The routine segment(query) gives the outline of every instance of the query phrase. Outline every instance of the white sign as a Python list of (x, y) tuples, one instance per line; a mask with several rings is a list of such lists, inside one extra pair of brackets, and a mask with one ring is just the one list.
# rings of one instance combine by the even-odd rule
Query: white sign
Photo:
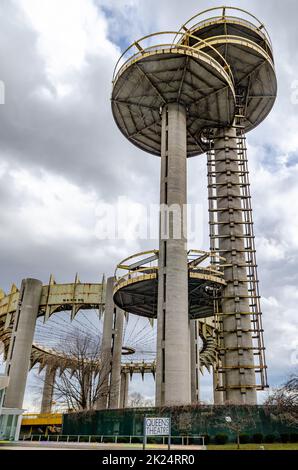
[(170, 418), (147, 418), (146, 416), (145, 421), (145, 435), (148, 436), (170, 436), (171, 420)]

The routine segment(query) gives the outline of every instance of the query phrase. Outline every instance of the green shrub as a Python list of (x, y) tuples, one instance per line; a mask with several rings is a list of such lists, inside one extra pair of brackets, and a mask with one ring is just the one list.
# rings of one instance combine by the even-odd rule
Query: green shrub
[(174, 445), (181, 445), (182, 443), (182, 438), (179, 436), (177, 436), (173, 437), (172, 435), (171, 442)]
[(228, 441), (228, 436), (225, 434), (217, 434), (214, 439), (215, 444), (222, 445), (226, 444)]
[(142, 443), (143, 441), (143, 437), (141, 436), (133, 436), (131, 442), (134, 443)]
[(119, 436), (117, 440), (118, 443), (129, 443), (130, 440), (128, 436)]
[(255, 433), (252, 437), (252, 441), (255, 443), (263, 443), (264, 441), (264, 437), (262, 433)]
[[(158, 436), (148, 436), (147, 438), (147, 442), (150, 444), (162, 444), (163, 442), (163, 438)], [(165, 443), (167, 443), (167, 438), (168, 440), (167, 436), (165, 439)]]
[(289, 436), (289, 442), (293, 443), (297, 443), (298, 441), (298, 433), (291, 433)]
[[(188, 439), (184, 439), (184, 443), (187, 444), (187, 441), (189, 445), (202, 445), (203, 443), (203, 439), (201, 437), (197, 437), (189, 436)], [(210, 441), (210, 439), (208, 435), (206, 440), (206, 436), (203, 437), (205, 437), (204, 441), (206, 446)]]
[(239, 436), (240, 442), (240, 443), (245, 444), (249, 443), (250, 441), (250, 436), (246, 434), (242, 434)]
[(276, 436), (273, 434), (269, 434), (265, 436), (264, 442), (267, 443), (274, 443), (276, 440)]
[(283, 434), (280, 434), (280, 439), (281, 443), (288, 443), (290, 441), (290, 437), (289, 434), (285, 433), (281, 433)]

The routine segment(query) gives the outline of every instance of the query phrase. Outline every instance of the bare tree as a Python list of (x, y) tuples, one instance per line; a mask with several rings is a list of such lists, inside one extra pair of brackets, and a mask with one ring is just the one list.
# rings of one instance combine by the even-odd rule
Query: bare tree
[(220, 424), (229, 430), (236, 434), (237, 444), (237, 449), (240, 450), (240, 435), (249, 429), (256, 427), (254, 408), (248, 405), (243, 405), (239, 406), (234, 404), (225, 403), (225, 412), (224, 421)]
[(291, 398), (293, 407), (294, 406), (298, 406), (298, 375), (292, 375), (290, 379), (286, 382), (285, 386), (284, 386), (286, 391)]
[(285, 384), (278, 388), (272, 391), (266, 400), (264, 404), (266, 411), (270, 414), (273, 419), (277, 419), (287, 425), (296, 427), (298, 423), (298, 375), (294, 375), (289, 378)]
[(134, 392), (129, 395), (128, 404), (128, 406), (134, 408), (147, 407), (154, 406), (154, 404), (153, 400), (147, 399), (144, 396), (137, 392)]
[[(66, 409), (69, 411), (79, 411), (96, 409), (97, 403), (102, 396), (107, 397), (111, 391), (104, 386), (103, 373), (109, 373), (106, 368), (102, 367), (100, 359), (101, 339), (86, 333), (77, 332), (76, 334), (67, 336), (59, 348), (60, 352), (56, 359), (55, 355), (51, 360), (47, 362), (47, 365), (58, 370), (60, 374), (56, 374), (56, 378), (53, 387), (53, 398), (58, 408)], [(46, 385), (44, 377), (42, 380), (44, 386)]]

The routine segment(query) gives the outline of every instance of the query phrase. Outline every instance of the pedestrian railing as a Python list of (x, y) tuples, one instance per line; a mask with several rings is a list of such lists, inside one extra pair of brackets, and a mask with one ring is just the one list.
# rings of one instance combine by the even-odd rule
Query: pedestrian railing
[[(128, 444), (143, 443), (143, 436), (141, 435), (90, 435), (60, 435), (62, 434), (52, 435), (34, 434), (28, 435), (24, 434), (21, 439), (22, 441), (41, 442), (88, 443), (111, 443), (115, 444), (119, 443)], [(171, 441), (173, 445), (181, 445), (185, 446), (190, 445), (198, 445), (205, 446), (205, 436), (197, 435), (185, 435), (183, 436), (171, 436)], [(153, 437), (148, 436), (148, 443), (157, 444), (167, 444), (168, 437)]]

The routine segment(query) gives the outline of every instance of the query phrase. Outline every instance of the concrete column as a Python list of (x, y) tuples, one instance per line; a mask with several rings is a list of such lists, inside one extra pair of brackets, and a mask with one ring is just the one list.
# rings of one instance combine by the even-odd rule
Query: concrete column
[(224, 395), (223, 391), (217, 391), (216, 389), (217, 387), (217, 379), (219, 383), (218, 384), (220, 386), (222, 386), (222, 374), (218, 374), (218, 379), (214, 367), (212, 372), (213, 378), (213, 393), (214, 405), (222, 405), (224, 402)]
[(21, 409), (23, 406), (23, 402), (30, 363), (30, 359), (34, 334), (36, 321), (39, 309), (40, 300), (42, 291), (42, 282), (34, 279), (27, 279), (22, 281), (19, 300), (19, 304), (15, 316), (9, 349), (6, 369), (6, 373), (9, 377), (9, 384), (5, 396), (5, 407)]
[(191, 403), (198, 403), (200, 400), (200, 374), (199, 351), (199, 342), (198, 329), (198, 325), (196, 320), (190, 320), (190, 347), (191, 369)]
[(127, 408), (128, 404), (129, 386), (129, 374), (126, 372), (122, 372), (121, 374), (121, 378), (120, 397), (120, 408)]
[[(186, 160), (187, 152), (186, 129), (186, 109), (177, 103), (172, 103), (164, 107), (162, 114), (161, 174), (161, 193), (160, 198), (161, 208), (159, 258), (158, 299), (157, 334), (156, 406), (169, 405), (190, 404), (191, 400), (190, 381), (190, 357), (189, 334), (188, 305), (188, 276), (186, 236), (186, 214), (182, 214), (187, 201), (186, 190)], [(168, 214), (163, 208), (168, 207)]]
[(116, 307), (115, 318), (113, 337), (112, 362), (111, 373), (110, 387), (110, 391), (109, 408), (119, 408), (120, 391), (121, 373), (121, 359), (122, 355), (123, 333), (124, 311)]
[(99, 398), (97, 402), (96, 409), (103, 409), (107, 408), (108, 399), (109, 391), (109, 380), (111, 368), (112, 352), (112, 334), (113, 326), (114, 310), (113, 293), (114, 281), (114, 277), (107, 278), (106, 294), (105, 305), (102, 340), (101, 347), (101, 356), (100, 356), (102, 364), (100, 372), (99, 383)]
[(46, 367), (43, 390), (41, 409), (41, 413), (51, 413), (52, 409), (52, 405), (54, 389), (56, 373), (56, 367), (52, 367), (49, 363)]
[(256, 381), (255, 377), (251, 322), (248, 295), (247, 272), (245, 266), (243, 213), (241, 203), (240, 183), (236, 133), (235, 127), (218, 131), (214, 142), (218, 208), (225, 209), (218, 212), (218, 229), (220, 254), (226, 258), (225, 278), (227, 285), (223, 293), (222, 307), (223, 315), (223, 340), (225, 351), (223, 358), (224, 381), (227, 388), (225, 397), (227, 401), (237, 404), (256, 404), (257, 400), (255, 386)]

